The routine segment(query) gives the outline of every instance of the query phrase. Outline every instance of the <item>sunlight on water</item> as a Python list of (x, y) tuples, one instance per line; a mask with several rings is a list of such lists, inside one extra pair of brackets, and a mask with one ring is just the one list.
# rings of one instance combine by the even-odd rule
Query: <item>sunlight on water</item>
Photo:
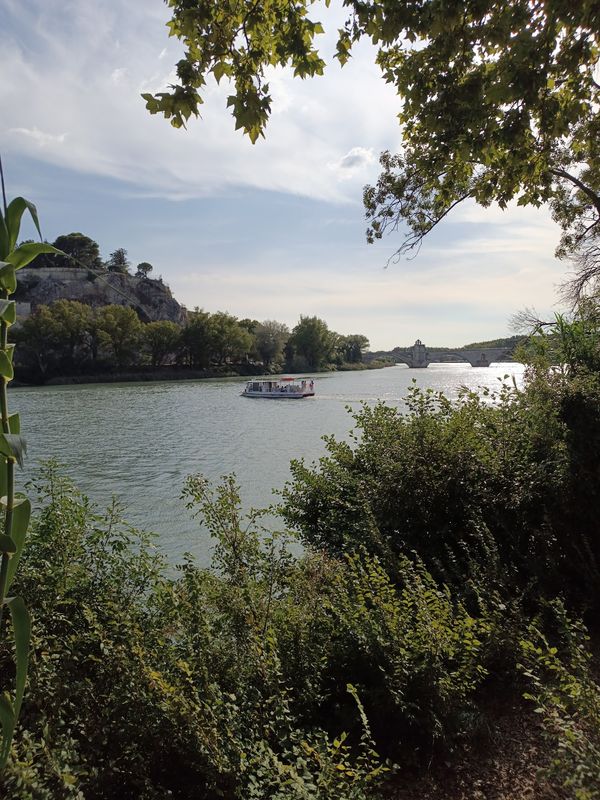
[(330, 433), (340, 438), (347, 437), (353, 425), (347, 406), (358, 408), (361, 402), (375, 403), (378, 399), (399, 407), (414, 378), (422, 388), (431, 387), (455, 398), (461, 387), (498, 389), (505, 375), (520, 384), (524, 367), (510, 363), (477, 370), (465, 364), (432, 364), (427, 369), (411, 370), (403, 366), (363, 372), (329, 373), (317, 376), (315, 398), (291, 401), (240, 398), (245, 379), (130, 384), (24, 388), (11, 390), (11, 406), (21, 414), (23, 430), (28, 442), (28, 464), (22, 479), (29, 477), (38, 461), (52, 457), (63, 463), (66, 473), (100, 506), (105, 507), (114, 493), (126, 505), (126, 517), (131, 523), (159, 533), (162, 547), (174, 561), (188, 550), (206, 564), (210, 542), (198, 523), (192, 520), (179, 497), (185, 476), (200, 471), (213, 480), (228, 472), (237, 474), (245, 506), (264, 507), (274, 500), (272, 490), (282, 487), (289, 475), (289, 463), (292, 458), (316, 459), (325, 452), (322, 436)]

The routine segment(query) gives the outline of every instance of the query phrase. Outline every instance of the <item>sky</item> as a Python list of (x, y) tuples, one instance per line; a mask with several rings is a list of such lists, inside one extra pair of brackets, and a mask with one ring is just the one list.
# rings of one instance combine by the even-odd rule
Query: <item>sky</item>
[(225, 104), (228, 86), (207, 82), (201, 119), (190, 121), (187, 130), (175, 130), (163, 117), (149, 115), (140, 94), (163, 90), (174, 78), (173, 66), (181, 55), (181, 45), (167, 34), (168, 9), (162, 0), (0, 0), (0, 28), (4, 36), (0, 56), (0, 145), (9, 196), (23, 195), (37, 204), (45, 239), (51, 241), (64, 232), (81, 231), (97, 241), (104, 257), (123, 246), (133, 265), (148, 260), (183, 305), (263, 320), (276, 319), (293, 327), (300, 315), (318, 315), (340, 334), (366, 334), (373, 350), (409, 345), (418, 338), (431, 346), (455, 346), (510, 334), (510, 316), (528, 306), (544, 316), (558, 310), (556, 288), (569, 269), (552, 255), (560, 234), (547, 209), (461, 206), (426, 239), (416, 259), (388, 263), (402, 239), (394, 233), (373, 245), (366, 244), (362, 186), (377, 181), (379, 152), (400, 149), (399, 100), (392, 88), (382, 82), (371, 45), (362, 42), (344, 69), (332, 61), (336, 30), (344, 19), (340, 9), (317, 8), (311, 16), (326, 25), (318, 46), (329, 65), (323, 77), (301, 81), (279, 68), (269, 76), (274, 109), (265, 136), (254, 145), (238, 130)]

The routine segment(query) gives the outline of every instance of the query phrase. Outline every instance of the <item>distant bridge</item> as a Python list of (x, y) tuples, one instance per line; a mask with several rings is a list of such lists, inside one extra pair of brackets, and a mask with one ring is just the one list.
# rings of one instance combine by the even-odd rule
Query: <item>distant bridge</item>
[(459, 349), (452, 351), (430, 351), (418, 338), (411, 348), (396, 348), (390, 352), (390, 356), (398, 362), (405, 363), (411, 368), (425, 368), (432, 362), (446, 362), (455, 358), (461, 361), (470, 363), (474, 367), (489, 367), (491, 363), (503, 360), (512, 353), (512, 348), (493, 348)]

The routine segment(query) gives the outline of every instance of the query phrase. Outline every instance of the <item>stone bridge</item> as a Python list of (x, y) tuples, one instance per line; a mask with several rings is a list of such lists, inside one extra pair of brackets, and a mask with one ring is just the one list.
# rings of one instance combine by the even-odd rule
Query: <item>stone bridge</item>
[(512, 352), (511, 348), (458, 349), (454, 351), (430, 351), (419, 339), (411, 348), (395, 348), (390, 355), (398, 362), (405, 363), (411, 368), (426, 368), (431, 362), (446, 362), (454, 358), (469, 363), (474, 367), (489, 367), (491, 363), (505, 359)]

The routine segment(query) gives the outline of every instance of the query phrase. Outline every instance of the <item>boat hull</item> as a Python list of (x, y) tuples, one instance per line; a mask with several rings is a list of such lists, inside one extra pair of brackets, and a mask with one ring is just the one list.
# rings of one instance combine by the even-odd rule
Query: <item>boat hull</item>
[(302, 393), (300, 392), (291, 392), (287, 393), (283, 392), (248, 392), (244, 391), (240, 395), (244, 397), (263, 399), (294, 400), (303, 399), (309, 397), (314, 397), (315, 393), (311, 392)]

